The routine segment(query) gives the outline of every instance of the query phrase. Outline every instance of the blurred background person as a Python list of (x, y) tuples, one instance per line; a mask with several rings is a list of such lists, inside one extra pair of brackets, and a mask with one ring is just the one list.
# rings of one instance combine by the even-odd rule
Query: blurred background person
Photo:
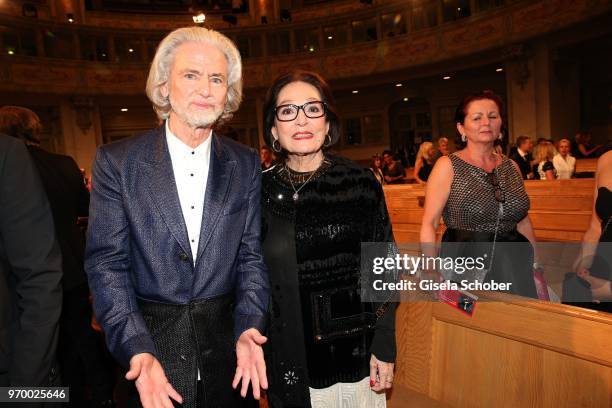
[[(0, 133), (0, 387), (17, 386), (43, 387), (60, 386), (60, 373), (56, 361), (56, 351), (58, 335), (58, 323), (62, 306), (61, 272), (61, 254), (55, 236), (52, 216), (46, 196), (35, 166), (22, 141)], [(43, 404), (25, 404), (40, 408)]]
[[(510, 159), (494, 152), (495, 140), (501, 138), (502, 113), (502, 102), (499, 96), (489, 90), (466, 96), (456, 109), (455, 119), (458, 135), (457, 145), (465, 148), (446, 157), (441, 157), (436, 163), (426, 186), (426, 199), (420, 235), (422, 249), (427, 256), (435, 256), (436, 231), (442, 216), (447, 227), (442, 238), (443, 243), (440, 256), (461, 257), (473, 257), (482, 256), (483, 252), (489, 254), (488, 267), (471, 277), (442, 272), (445, 279), (458, 280), (464, 279), (510, 283), (510, 293), (537, 298), (533, 269), (534, 263), (535, 236), (528, 213), (529, 201), (518, 166)], [(469, 243), (469, 245), (444, 244), (456, 242)], [(509, 241), (513, 245), (498, 245)]]
[(403, 166), (399, 160), (395, 160), (391, 151), (385, 150), (382, 155), (383, 159), (383, 172), (386, 184), (401, 184), (405, 183), (405, 170)]
[(533, 148), (533, 143), (528, 136), (521, 135), (517, 139), (515, 148), (511, 149), (509, 158), (516, 162), (520, 170), (521, 175), (524, 180), (531, 179), (533, 178), (533, 174), (531, 166), (532, 159), (531, 152)]
[(395, 305), (390, 305), (378, 321), (373, 313), (375, 305), (361, 301), (360, 280), (361, 242), (393, 242), (392, 230), (381, 186), (369, 170), (347, 159), (330, 155), (328, 150), (340, 138), (340, 122), (329, 86), (318, 74), (298, 71), (280, 77), (274, 81), (267, 94), (264, 106), (264, 135), (266, 142), (278, 152), (279, 162), (264, 173), (262, 182), (263, 242), (264, 258), (269, 270), (272, 299), (270, 318), (269, 341), (265, 348), (269, 382), (269, 400), (272, 407), (385, 407), (385, 394), (379, 392), (392, 387), (395, 355)]
[(416, 155), (416, 148), (414, 142), (414, 137), (405, 138), (405, 143), (401, 144), (398, 148), (396, 152), (395, 157), (399, 158), (400, 161), (403, 167), (406, 168), (410, 167), (413, 162)]
[(556, 171), (558, 179), (569, 179), (573, 177), (575, 170), (576, 159), (570, 155), (571, 146), (571, 142), (567, 139), (561, 139), (558, 143), (557, 149), (558, 153), (553, 157), (553, 165)]
[(371, 170), (377, 180), (381, 185), (385, 184), (385, 179), (384, 179), (382, 159), (379, 155), (372, 156), (370, 171)]
[(271, 167), (273, 163), (275, 158), (273, 153), (271, 149), (267, 146), (263, 145), (260, 149), (259, 151), (260, 157), (262, 170), (265, 170)]
[(426, 184), (427, 182), (436, 160), (436, 150), (434, 146), (431, 142), (423, 142), (420, 146), (416, 157), (414, 170), (414, 176), (416, 181), (420, 184)]
[(612, 227), (611, 223), (612, 215), (612, 150), (599, 157), (597, 165), (593, 209), (590, 225), (583, 238), (581, 252), (576, 262), (575, 267), (577, 276), (587, 282), (594, 303), (588, 304), (581, 303), (580, 306), (587, 307), (612, 313), (612, 290), (611, 286), (612, 276), (612, 252), (610, 248), (612, 241)]
[(534, 174), (537, 174), (537, 179), (544, 180), (552, 180), (556, 179), (555, 168), (553, 164), (553, 158), (557, 152), (553, 144), (547, 141), (536, 144), (533, 153), (533, 163), (534, 161), (533, 170)]
[(437, 144), (438, 146), (437, 150), (441, 156), (446, 156), (450, 154), (449, 146), (449, 142), (448, 138), (444, 137), (442, 137), (438, 140)]
[[(77, 223), (78, 217), (87, 217), (89, 204), (89, 192), (84, 184), (83, 175), (75, 161), (68, 156), (51, 153), (41, 148), (39, 136), (42, 126), (37, 114), (26, 108), (15, 106), (5, 106), (0, 109), (0, 131), (22, 140), (26, 145), (36, 167), (51, 207), (56, 236), (61, 250), (63, 275), (62, 279), (63, 297), (58, 348), (58, 356), (62, 372), (62, 381), (64, 386), (69, 386), (71, 390), (69, 406), (80, 407), (85, 405), (94, 407), (111, 405), (113, 385), (110, 365), (105, 358), (105, 351), (100, 345), (98, 335), (91, 327), (92, 310), (89, 300), (89, 291), (84, 268), (84, 244), (83, 235)], [(91, 394), (91, 402), (86, 395)]]
[(573, 148), (572, 153), (577, 159), (586, 158), (593, 158), (598, 156), (598, 152), (602, 145), (593, 145), (591, 142), (591, 135), (586, 132), (578, 132), (575, 136), (575, 140)]

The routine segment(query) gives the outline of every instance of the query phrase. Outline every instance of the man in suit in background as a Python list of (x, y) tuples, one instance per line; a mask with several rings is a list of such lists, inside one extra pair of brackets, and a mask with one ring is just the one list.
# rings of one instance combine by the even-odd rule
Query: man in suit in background
[(531, 151), (533, 147), (533, 143), (529, 137), (522, 135), (517, 138), (516, 144), (516, 148), (512, 150), (509, 157), (516, 162), (519, 167), (522, 176), (524, 180), (531, 179), (533, 178), (533, 174), (531, 166), (531, 161), (533, 160), (531, 155)]
[[(56, 233), (62, 256), (62, 271), (63, 305), (60, 320), (60, 331), (58, 347), (58, 358), (62, 373), (62, 385), (71, 389), (69, 406), (81, 407), (86, 405), (92, 407), (111, 406), (113, 392), (111, 368), (104, 358), (104, 350), (99, 343), (97, 334), (91, 327), (92, 310), (89, 301), (89, 290), (84, 269), (84, 244), (83, 236), (77, 222), (79, 217), (88, 217), (89, 192), (84, 184), (82, 174), (74, 159), (68, 156), (51, 153), (41, 148), (39, 136), (42, 127), (39, 116), (28, 108), (15, 106), (5, 106), (0, 109), (0, 132), (20, 139), (25, 143), (37, 169), (50, 205)], [(89, 383), (91, 393), (91, 401), (86, 396), (86, 387)]]
[(96, 316), (106, 334), (108, 347), (122, 365), (129, 368), (125, 379), (134, 380), (138, 394), (132, 394), (132, 404), (138, 406), (137, 397), (145, 407), (171, 406), (171, 398), (187, 407), (240, 407), (243, 402), (235, 388), (242, 380), (241, 393), (245, 397), (251, 381), (255, 398), (259, 398), (260, 388), (268, 388), (261, 345), (267, 340), (262, 336), (269, 299), (268, 278), (260, 247), (261, 216), (260, 211), (261, 168), (258, 153), (211, 130), (238, 109), (242, 95), (241, 60), (235, 45), (220, 33), (199, 26), (174, 30), (160, 44), (152, 63), (147, 83), (147, 94), (160, 118), (166, 121), (161, 127), (138, 136), (99, 147), (93, 168), (91, 203), (86, 255), (86, 267), (93, 296)]
[(59, 371), (56, 366), (55, 355), (58, 336), (58, 321), (60, 316), (62, 299), (61, 280), (61, 255), (55, 236), (52, 217), (46, 196), (33, 163), (22, 141), (0, 133), (0, 386), (59, 386)]

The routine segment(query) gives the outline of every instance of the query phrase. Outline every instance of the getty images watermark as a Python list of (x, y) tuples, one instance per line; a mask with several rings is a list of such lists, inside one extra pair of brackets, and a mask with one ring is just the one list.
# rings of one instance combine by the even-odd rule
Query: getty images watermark
[[(547, 291), (551, 301), (564, 302), (578, 305), (593, 302), (603, 303), (612, 302), (612, 242), (595, 242), (589, 245), (578, 242), (547, 242), (537, 243), (535, 248), (528, 242), (498, 242), (494, 245), (490, 242), (444, 242), (428, 248), (418, 243), (404, 243), (398, 248), (394, 243), (362, 243), (361, 262), (361, 294), (363, 301), (378, 302), (394, 299), (422, 301), (423, 292), (442, 291), (495, 291), (536, 298), (534, 284)], [(392, 297), (401, 293), (400, 297)]]
[[(417, 243), (404, 244), (399, 249), (391, 243), (362, 243), (361, 264), (361, 294), (364, 301), (379, 302), (398, 297), (402, 291), (402, 299), (411, 300), (411, 294), (438, 291), (491, 291), (512, 292), (513, 282), (503, 280), (489, 273), (491, 265), (491, 243), (445, 243), (444, 248), (433, 248), (428, 252)], [(429, 252), (437, 254), (435, 256), (427, 256)], [(529, 257), (528, 253), (523, 251)]]
[[(493, 280), (484, 282), (477, 279), (463, 279), (457, 282), (437, 279), (421, 279), (417, 281), (399, 278), (403, 275), (418, 275), (422, 278), (421, 271), (439, 271), (443, 277), (450, 272), (456, 276), (485, 277), (487, 270), (487, 263), (488, 253), (475, 257), (454, 257), (427, 256), (422, 253), (416, 257), (406, 254), (397, 254), (392, 257), (372, 257), (372, 273), (380, 278), (372, 280), (372, 288), (377, 291), (400, 291), (421, 289), (425, 291), (438, 290), (483, 290), (506, 291), (510, 290), (512, 282), (497, 282)], [(384, 279), (383, 275), (391, 273), (396, 271), (398, 279)]]

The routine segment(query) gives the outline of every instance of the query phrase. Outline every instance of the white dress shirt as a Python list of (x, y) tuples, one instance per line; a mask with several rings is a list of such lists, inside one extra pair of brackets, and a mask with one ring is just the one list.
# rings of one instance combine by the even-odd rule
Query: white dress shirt
[(194, 148), (187, 146), (171, 132), (168, 119), (165, 124), (166, 130), (166, 137), (183, 217), (187, 229), (194, 265), (196, 260), (203, 214), (203, 208), (210, 162), (212, 131), (202, 144)]
[(559, 154), (558, 154), (553, 157), (553, 165), (556, 170), (558, 179), (570, 179), (575, 172), (575, 168), (576, 160), (573, 156), (567, 155), (565, 159)]

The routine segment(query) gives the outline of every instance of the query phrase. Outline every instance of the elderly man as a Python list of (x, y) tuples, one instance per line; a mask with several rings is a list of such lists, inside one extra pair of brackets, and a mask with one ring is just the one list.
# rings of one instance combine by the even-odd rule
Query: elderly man
[(139, 136), (100, 147), (94, 163), (86, 262), (96, 315), (105, 332), (109, 348), (118, 361), (129, 368), (125, 378), (135, 381), (140, 401), (144, 407), (172, 406), (171, 398), (187, 407), (233, 407), (242, 401), (235, 389), (242, 380), (241, 393), (245, 397), (251, 382), (254, 397), (259, 398), (260, 388), (268, 388), (261, 345), (267, 340), (263, 335), (269, 297), (268, 279), (260, 248), (260, 161), (255, 151), (214, 133), (211, 128), (238, 109), (242, 93), (240, 55), (232, 42), (220, 33), (200, 27), (176, 29), (162, 41), (153, 60), (147, 83), (147, 94), (160, 118), (165, 120), (163, 126)]

